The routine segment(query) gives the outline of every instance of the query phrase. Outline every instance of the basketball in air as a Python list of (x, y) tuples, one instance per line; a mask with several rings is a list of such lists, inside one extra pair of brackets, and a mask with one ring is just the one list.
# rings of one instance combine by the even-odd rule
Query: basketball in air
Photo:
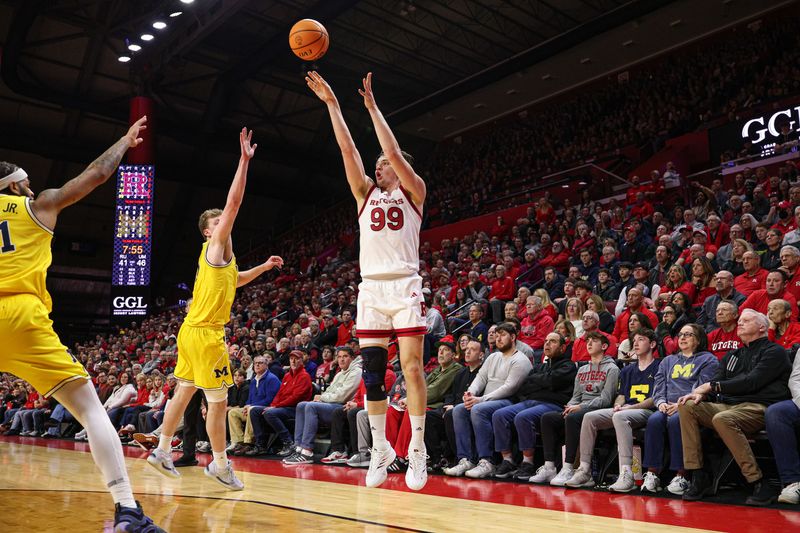
[(319, 59), (327, 52), (329, 44), (329, 36), (327, 31), (323, 25), (315, 20), (311, 19), (303, 19), (295, 23), (291, 29), (289, 37), (289, 42), (292, 52), (301, 59), (307, 61), (313, 61)]

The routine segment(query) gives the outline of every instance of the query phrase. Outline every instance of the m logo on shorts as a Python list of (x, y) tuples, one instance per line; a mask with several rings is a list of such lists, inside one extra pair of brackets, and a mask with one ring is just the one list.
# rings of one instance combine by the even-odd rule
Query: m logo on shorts
[(215, 378), (219, 379), (223, 376), (227, 376), (229, 375), (228, 371), (228, 367), (227, 366), (220, 369), (214, 369), (215, 377)]

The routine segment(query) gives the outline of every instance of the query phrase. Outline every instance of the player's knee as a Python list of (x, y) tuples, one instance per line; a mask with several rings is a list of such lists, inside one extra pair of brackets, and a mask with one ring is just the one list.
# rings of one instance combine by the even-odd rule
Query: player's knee
[(367, 401), (382, 401), (386, 399), (385, 380), (385, 376), (388, 357), (388, 352), (386, 348), (374, 346), (370, 346), (362, 349), (362, 373), (367, 393)]

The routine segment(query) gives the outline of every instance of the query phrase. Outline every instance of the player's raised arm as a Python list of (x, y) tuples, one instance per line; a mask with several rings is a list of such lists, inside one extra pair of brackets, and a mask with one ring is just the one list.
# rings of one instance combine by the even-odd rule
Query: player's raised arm
[(260, 275), (276, 267), (278, 268), (282, 268), (284, 263), (283, 259), (278, 256), (271, 256), (266, 262), (251, 269), (239, 272), (237, 282), (237, 288), (248, 284), (258, 277)]
[(233, 226), (242, 202), (246, 185), (249, 163), (255, 152), (258, 144), (251, 144), (252, 136), (252, 130), (248, 131), (246, 127), (240, 131), (240, 145), (241, 153), (239, 163), (227, 196), (225, 207), (217, 225), (213, 232), (209, 243), (208, 254), (208, 260), (215, 264), (221, 264), (229, 261), (232, 250), (228, 249), (228, 245)]
[(339, 103), (329, 84), (316, 71), (310, 71), (306, 77), (307, 86), (327, 105), (336, 139), (342, 153), (347, 179), (353, 195), (356, 199), (360, 208), (371, 185), (371, 180), (366, 176), (362, 160), (343, 117)]
[(57, 216), (64, 208), (77, 202), (86, 196), (96, 188), (106, 182), (114, 173), (127, 150), (141, 144), (142, 140), (139, 136), (140, 132), (146, 128), (147, 117), (143, 116), (132, 125), (126, 134), (87, 167), (81, 174), (69, 181), (60, 188), (44, 190), (31, 205), (38, 220), (52, 229), (55, 225)]
[(411, 195), (414, 202), (420, 206), (424, 203), (426, 195), (426, 185), (420, 176), (416, 174), (413, 168), (403, 156), (398, 143), (386, 120), (377, 106), (372, 89), (372, 73), (368, 73), (362, 81), (364, 87), (358, 91), (364, 99), (364, 104), (371, 116), (376, 133), (384, 155), (389, 161), (403, 186)]

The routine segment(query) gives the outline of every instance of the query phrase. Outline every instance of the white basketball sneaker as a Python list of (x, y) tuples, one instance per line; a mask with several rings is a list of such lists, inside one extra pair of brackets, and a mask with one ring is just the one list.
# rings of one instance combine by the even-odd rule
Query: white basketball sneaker
[(380, 486), (387, 479), (387, 467), (395, 461), (397, 455), (391, 446), (384, 450), (372, 449), (371, 454), (370, 463), (366, 478), (366, 486), (372, 488)]
[(427, 461), (428, 457), (424, 447), (420, 450), (415, 449), (408, 452), (408, 467), (405, 476), (406, 485), (412, 490), (420, 490), (427, 484)]

